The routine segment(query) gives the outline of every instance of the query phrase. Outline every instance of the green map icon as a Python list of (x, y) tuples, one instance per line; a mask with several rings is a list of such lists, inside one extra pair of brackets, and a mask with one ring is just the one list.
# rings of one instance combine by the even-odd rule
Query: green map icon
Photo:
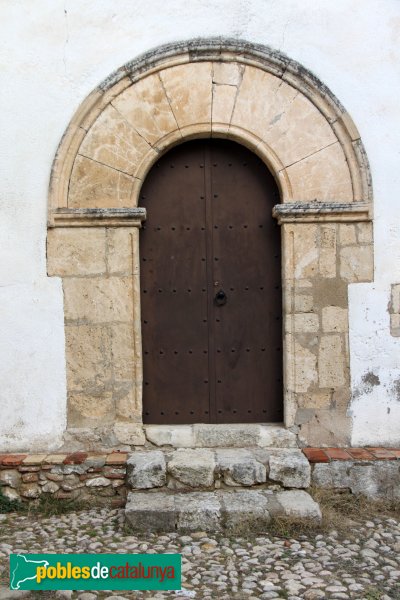
[(45, 560), (39, 560), (39, 561), (28, 559), (22, 554), (18, 554), (14, 559), (13, 570), (10, 577), (10, 588), (14, 590), (19, 590), (22, 583), (29, 580), (36, 580), (36, 570), (39, 565), (45, 567), (49, 566), (49, 562)]

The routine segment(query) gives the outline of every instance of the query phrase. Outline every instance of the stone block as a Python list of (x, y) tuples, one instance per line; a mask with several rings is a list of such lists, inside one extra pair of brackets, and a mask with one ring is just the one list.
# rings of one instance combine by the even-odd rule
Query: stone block
[(64, 461), (67, 456), (67, 454), (49, 454), (51, 455), (47, 455), (43, 461), (44, 465), (59, 465), (63, 464)]
[[(232, 114), (237, 93), (237, 88), (230, 85), (213, 85), (212, 121), (213, 124), (229, 124), (231, 120)], [(227, 130), (229, 125), (226, 125)]]
[(106, 326), (78, 325), (66, 325), (65, 330), (67, 365), (67, 373), (68, 389), (71, 391), (79, 390), (81, 391), (87, 388), (95, 388), (99, 389), (104, 388), (106, 382), (112, 379), (112, 354), (110, 329)]
[(249, 451), (238, 449), (218, 449), (216, 452), (217, 470), (220, 474), (225, 484), (231, 486), (250, 486), (266, 482), (266, 469), (264, 465), (256, 459)]
[(20, 496), (16, 489), (7, 486), (3, 486), (2, 489), (2, 493), (4, 497), (11, 501), (18, 500), (16, 501), (20, 500)]
[(299, 408), (314, 409), (326, 409), (330, 407), (332, 399), (332, 393), (329, 391), (324, 391), (320, 392), (309, 392), (302, 394), (297, 394), (298, 406)]
[(301, 451), (302, 450), (281, 450), (279, 453), (271, 454), (269, 462), (269, 479), (281, 483), (284, 487), (293, 488), (307, 488), (310, 484), (310, 476), (311, 472), (310, 465), (307, 459)]
[[(315, 410), (315, 414), (313, 418), (303, 425), (300, 426), (299, 439), (302, 444), (317, 446), (344, 446), (348, 445), (350, 441), (351, 427), (352, 423), (350, 417), (346, 414), (345, 409), (341, 410), (337, 406), (334, 412), (330, 408), (326, 409)], [(334, 406), (334, 399), (332, 403)]]
[(111, 167), (88, 158), (78, 155), (75, 160), (69, 184), (68, 201), (69, 208), (129, 208), (131, 205), (131, 192), (133, 181), (132, 177), (117, 170)]
[(320, 342), (318, 362), (319, 378), (320, 386), (324, 388), (344, 385), (346, 381), (344, 370), (344, 359), (342, 339), (340, 335), (323, 335)]
[(295, 365), (295, 391), (300, 393), (305, 392), (314, 384), (318, 381), (317, 366), (317, 357), (313, 352), (296, 341), (294, 344), (294, 353), (293, 358)]
[[(110, 473), (110, 477), (117, 475), (122, 475), (126, 473), (126, 467), (129, 455), (127, 452), (115, 451), (108, 455), (106, 459), (106, 465), (104, 473)], [(109, 475), (105, 475), (108, 477)]]
[(293, 195), (297, 200), (306, 202), (313, 201), (351, 202), (353, 199), (353, 193), (351, 180), (347, 162), (340, 143), (336, 142), (301, 160), (286, 168), (286, 171), (290, 181)]
[(133, 312), (132, 281), (131, 277), (116, 277), (100, 278), (94, 277), (92, 278), (67, 278), (63, 280), (65, 315), (66, 321), (84, 321), (89, 324), (116, 322), (122, 322), (131, 323)]
[(37, 483), (23, 483), (20, 487), (19, 492), (22, 497), (29, 499), (34, 499), (39, 498), (40, 494), (41, 494), (41, 490)]
[(45, 454), (31, 454), (24, 459), (22, 464), (25, 466), (32, 466), (39, 465), (43, 463), (47, 455)]
[(68, 276), (78, 276), (97, 275), (105, 273), (106, 269), (106, 261), (105, 228), (80, 227), (78, 228), (56, 228), (48, 230), (47, 243), (47, 267), (48, 275), (55, 275), (63, 277)]
[(139, 228), (131, 228), (120, 227), (116, 228), (108, 228), (106, 231), (106, 256), (107, 270), (109, 274), (128, 275), (132, 275), (134, 267), (133, 260), (133, 252), (136, 252), (136, 247), (138, 240)]
[(318, 247), (318, 227), (314, 224), (310, 224), (298, 223), (293, 230), (294, 238), (294, 254), (293, 258), (294, 262), (293, 268), (294, 272), (294, 277), (296, 280), (312, 278), (318, 274), (319, 248)]
[(355, 494), (360, 494), (372, 500), (383, 499), (396, 500), (400, 500), (400, 468), (398, 462), (378, 461), (372, 464), (355, 463), (350, 470), (351, 484), (351, 491)]
[(339, 224), (339, 241), (341, 246), (357, 245), (356, 227), (354, 224)]
[(400, 337), (400, 315), (398, 314), (391, 314), (390, 317), (390, 331), (392, 336), (395, 337)]
[(139, 402), (137, 390), (134, 382), (130, 381), (114, 381), (113, 386), (113, 397), (115, 404), (115, 409), (116, 419), (122, 422), (124, 421), (132, 423), (136, 423), (140, 424), (142, 419), (142, 410), (141, 403)]
[(260, 433), (260, 426), (251, 424), (247, 425), (237, 424), (232, 424), (228, 425), (222, 424), (215, 425), (209, 424), (199, 424), (193, 426), (195, 441), (195, 445), (201, 447), (249, 447), (257, 445)]
[(400, 313), (400, 284), (392, 284), (391, 289), (390, 311), (392, 314), (396, 313)]
[(80, 155), (90, 158), (101, 164), (107, 165), (120, 172), (126, 174), (131, 175), (135, 174), (145, 155), (152, 149), (148, 143), (124, 117), (111, 104), (101, 113), (89, 130), (82, 143), (79, 150)]
[(168, 68), (160, 72), (160, 77), (175, 118), (178, 124), (179, 128), (194, 124), (211, 124), (212, 80), (212, 65), (210, 62), (192, 63), (182, 64), (178, 66)]
[(319, 271), (321, 276), (325, 278), (332, 278), (336, 277), (336, 225), (325, 225), (320, 227), (320, 242), (319, 265)]
[(167, 98), (158, 73), (143, 78), (135, 83), (124, 91), (112, 101), (114, 107), (135, 129), (149, 144), (156, 145), (159, 140), (169, 133), (177, 129), (177, 124)]
[(61, 488), (60, 487), (57, 483), (50, 481), (43, 485), (42, 490), (43, 493), (48, 493), (53, 494), (59, 490)]
[(114, 422), (115, 408), (114, 401), (112, 397), (112, 392), (95, 392), (92, 394), (84, 392), (70, 392), (68, 395), (68, 425), (74, 427), (87, 427), (108, 424)]
[(135, 360), (135, 351), (133, 327), (125, 324), (110, 325), (111, 348), (110, 349), (112, 357), (113, 373), (116, 380), (131, 380), (134, 374)]
[(319, 329), (319, 319), (317, 314), (311, 313), (300, 313), (294, 315), (294, 331), (297, 333), (316, 333)]
[(177, 515), (177, 526), (178, 530), (196, 531), (207, 531), (218, 532), (221, 528), (221, 506), (218, 497), (215, 492), (197, 492), (186, 494), (176, 494), (175, 499), (175, 503)]
[(143, 430), (143, 426), (140, 424), (124, 422), (116, 422), (113, 429), (116, 437), (119, 442), (123, 444), (127, 444), (133, 446), (139, 446), (144, 445), (145, 441), (145, 436)]
[(95, 477), (90, 479), (87, 479), (85, 483), (86, 487), (95, 488), (100, 488), (107, 487), (111, 485), (111, 481), (107, 478), (100, 476), (99, 477)]
[(145, 425), (144, 428), (146, 437), (149, 441), (157, 446), (169, 445), (175, 447), (193, 447), (195, 443), (193, 428), (191, 425), (176, 425), (172, 426), (158, 425)]
[(308, 313), (312, 312), (314, 305), (313, 295), (296, 294), (294, 298), (294, 307), (296, 313)]
[(351, 485), (350, 470), (353, 464), (351, 460), (347, 461), (337, 461), (315, 464), (312, 470), (312, 484), (318, 487), (329, 489), (335, 488), (339, 489), (348, 488), (350, 489)]
[(252, 531), (260, 532), (263, 528), (267, 527), (271, 520), (270, 514), (268, 510), (268, 500), (262, 492), (254, 491), (238, 490), (234, 492), (229, 492), (219, 491), (216, 493), (221, 503), (221, 516), (225, 529), (233, 533), (240, 533), (242, 532), (247, 534)]
[(242, 79), (244, 67), (238, 63), (234, 62), (213, 62), (212, 65), (212, 80), (214, 84), (218, 84), (222, 85), (225, 84), (231, 86), (238, 86)]
[(340, 250), (340, 274), (343, 279), (349, 282), (367, 282), (373, 280), (373, 253), (372, 246), (348, 246)]
[(22, 481), (25, 483), (29, 483), (36, 482), (39, 480), (38, 473), (36, 472), (30, 472), (26, 473), (23, 473), (21, 477)]
[(175, 500), (174, 496), (166, 493), (160, 492), (153, 494), (137, 492), (129, 492), (127, 502), (125, 509), (125, 517), (129, 525), (134, 531), (145, 532), (159, 531), (166, 532), (174, 532), (176, 528), (176, 517)]
[(357, 226), (358, 242), (360, 243), (371, 244), (373, 243), (373, 226), (371, 222), (364, 222), (362, 223), (358, 223)]
[(6, 486), (13, 488), (18, 488), (21, 482), (21, 477), (20, 473), (16, 470), (0, 470), (0, 484)]
[(214, 483), (214, 473), (216, 465), (215, 460), (214, 453), (209, 450), (203, 449), (178, 449), (172, 454), (172, 458), (168, 463), (168, 472), (177, 480), (184, 484), (194, 488), (199, 487), (211, 487)]
[(346, 332), (348, 329), (348, 311), (347, 309), (335, 306), (327, 306), (322, 308), (322, 329), (324, 333), (337, 332)]
[(93, 454), (89, 455), (85, 461), (85, 463), (88, 467), (89, 468), (99, 469), (103, 467), (106, 463), (107, 454)]
[(318, 464), (314, 466), (312, 473), (312, 483), (317, 487), (328, 489), (349, 489), (352, 493), (361, 495), (373, 500), (386, 499), (391, 499), (398, 500), (400, 497), (400, 472), (398, 461), (344, 461), (335, 461), (328, 464)]
[(272, 516), (280, 516), (298, 519), (309, 519), (320, 523), (322, 518), (321, 511), (318, 504), (312, 498), (308, 493), (303, 490), (290, 490), (288, 491), (278, 492), (275, 497), (278, 507), (274, 504), (270, 504), (269, 509)]
[(284, 166), (290, 166), (315, 153), (336, 142), (336, 137), (327, 121), (315, 105), (302, 94), (297, 94), (291, 103), (279, 109), (268, 130), (265, 134), (265, 140), (279, 157)]
[[(283, 140), (279, 142), (279, 136), (289, 136), (292, 141), (293, 138), (288, 131), (289, 127), (286, 119), (285, 112), (298, 94), (296, 90), (276, 76), (248, 65), (244, 68), (243, 77), (239, 90), (231, 123), (256, 135), (267, 143), (278, 155), (282, 163), (287, 164), (290, 143), (285, 144)], [(295, 151), (299, 151), (299, 145), (295, 144)], [(278, 123), (283, 118), (283, 127)], [(257, 93), (253, 93), (256, 88)]]
[(260, 434), (258, 444), (261, 448), (268, 448), (272, 447), (277, 448), (288, 448), (297, 446), (297, 442), (296, 435), (288, 429), (283, 426), (275, 425), (260, 425)]
[(166, 464), (163, 452), (159, 451), (150, 451), (148, 452), (136, 452), (130, 455), (127, 462), (127, 480), (129, 485), (135, 489), (145, 489), (164, 486), (166, 483)]

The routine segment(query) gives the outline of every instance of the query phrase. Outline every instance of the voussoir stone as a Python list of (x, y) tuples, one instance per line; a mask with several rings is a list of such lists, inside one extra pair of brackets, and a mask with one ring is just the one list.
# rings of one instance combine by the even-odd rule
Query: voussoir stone
[(214, 454), (212, 451), (204, 449), (178, 449), (173, 454), (171, 459), (168, 464), (168, 472), (177, 480), (191, 487), (211, 487), (214, 482), (214, 473), (216, 466)]
[(248, 451), (237, 449), (216, 450), (216, 456), (219, 473), (220, 472), (225, 484), (232, 486), (241, 486), (239, 485), (250, 486), (266, 482), (266, 467), (260, 462)]
[(166, 464), (163, 452), (159, 451), (151, 451), (147, 452), (136, 452), (129, 457), (127, 463), (127, 477), (128, 483), (132, 488), (139, 489), (145, 489), (164, 486), (166, 483)]
[(282, 450), (275, 454), (271, 454), (269, 462), (269, 479), (282, 483), (283, 487), (296, 488), (305, 488), (309, 487), (310, 483), (311, 470), (310, 465), (307, 459), (301, 451), (293, 449), (288, 451)]

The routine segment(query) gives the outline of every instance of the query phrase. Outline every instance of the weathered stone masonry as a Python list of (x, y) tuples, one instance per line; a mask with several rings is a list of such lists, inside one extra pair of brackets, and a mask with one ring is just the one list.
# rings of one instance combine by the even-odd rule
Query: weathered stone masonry
[(0, 486), (3, 495), (9, 499), (30, 502), (51, 497), (59, 500), (96, 502), (114, 506), (125, 506), (128, 488), (142, 494), (143, 501), (152, 504), (147, 492), (156, 493), (156, 503), (159, 492), (172, 494), (179, 490), (184, 492), (220, 490), (228, 494), (239, 490), (246, 493), (245, 500), (251, 502), (251, 493), (256, 491), (268, 494), (308, 489), (310, 485), (327, 489), (340, 489), (363, 495), (371, 499), (398, 499), (400, 492), (400, 449), (368, 448), (327, 448), (308, 448), (301, 451), (294, 448), (231, 448), (177, 449), (163, 447), (129, 454), (122, 452), (103, 453), (39, 454), (0, 455)]
[(372, 281), (373, 273), (372, 193), (367, 160), (357, 129), (340, 103), (318, 80), (296, 63), (266, 48), (215, 39), (166, 47), (122, 67), (89, 96), (73, 118), (59, 148), (53, 168), (50, 193), (48, 249), (48, 274), (63, 277), (68, 388), (68, 435), (115, 444), (141, 445), (145, 440), (141, 423), (141, 388), (142, 382), (139, 283), (139, 227), (146, 214), (137, 207), (141, 184), (160, 153), (185, 140), (197, 137), (227, 137), (250, 148), (262, 158), (277, 180), (282, 198), (274, 213), (282, 227), (284, 324), (285, 425), (298, 433), (301, 445), (348, 445), (352, 423), (347, 415), (350, 398), (347, 286), (351, 283)]

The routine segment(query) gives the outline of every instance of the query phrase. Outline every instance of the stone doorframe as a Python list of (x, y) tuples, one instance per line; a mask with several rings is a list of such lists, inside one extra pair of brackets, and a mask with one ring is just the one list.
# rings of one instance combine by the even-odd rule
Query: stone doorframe
[(247, 146), (262, 159), (276, 178), (282, 199), (272, 212), (282, 226), (284, 338), (284, 396), (285, 426), (298, 434), (300, 442), (307, 445), (348, 445), (352, 423), (347, 413), (350, 397), (347, 284), (373, 280), (372, 189), (368, 163), (358, 130), (341, 104), (318, 79), (298, 63), (269, 48), (235, 40), (209, 39), (163, 46), (121, 67), (88, 96), (72, 119), (59, 146), (52, 169), (50, 187), (47, 254), (49, 275), (63, 277), (68, 395), (68, 432), (79, 439), (113, 445), (119, 442), (133, 445), (145, 443), (142, 425), (142, 381), (139, 262), (139, 230), (146, 211), (138, 206), (139, 191), (147, 173), (160, 155), (176, 144), (198, 137), (225, 137)]

